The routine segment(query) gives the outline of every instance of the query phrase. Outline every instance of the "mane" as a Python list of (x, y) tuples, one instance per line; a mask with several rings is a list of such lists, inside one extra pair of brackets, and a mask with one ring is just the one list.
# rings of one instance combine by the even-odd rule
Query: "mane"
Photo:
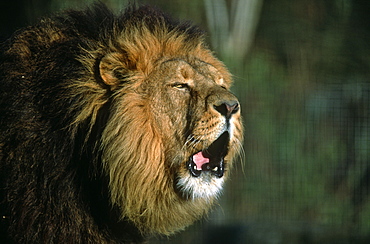
[(151, 112), (150, 104), (143, 93), (138, 92), (139, 86), (160, 62), (173, 59), (197, 59), (211, 64), (228, 74), (222, 63), (216, 59), (204, 43), (204, 35), (198, 28), (186, 23), (171, 22), (167, 16), (149, 7), (145, 6), (138, 9), (130, 8), (121, 16), (115, 19), (112, 24), (112, 29), (108, 29), (102, 37), (109, 39), (89, 43), (84, 52), (79, 58), (87, 72), (93, 74), (89, 80), (76, 81), (72, 84), (74, 91), (79, 91), (78, 95), (84, 103), (83, 109), (72, 123), (74, 128), (89, 118), (91, 127), (96, 123), (96, 119), (102, 106), (107, 103), (107, 95), (100, 89), (101, 84), (96, 83), (97, 72), (96, 59), (105, 64), (104, 69), (114, 71), (110, 76), (112, 90), (110, 98), (111, 104), (109, 117), (101, 138), (100, 150), (102, 155), (104, 171), (108, 174), (110, 194), (112, 204), (119, 207), (122, 213), (121, 218), (129, 218), (142, 233), (160, 233), (168, 235), (182, 229), (196, 220), (207, 212), (214, 199), (198, 199), (191, 201), (186, 201), (179, 198), (173, 190), (174, 179), (169, 177), (171, 173), (166, 170), (165, 164), (170, 164), (165, 160), (172, 160), (164, 155), (168, 149), (165, 144), (172, 144), (166, 137), (169, 133), (165, 128), (159, 129), (154, 122), (156, 120)]
[[(15, 220), (9, 224), (11, 235), (22, 242), (37, 240), (94, 242), (105, 243), (120, 231), (109, 230), (113, 222), (133, 224), (143, 235), (156, 233), (168, 235), (185, 228), (207, 212), (217, 196), (186, 199), (177, 192), (174, 165), (179, 159), (171, 146), (179, 144), (170, 129), (160, 127), (158, 122), (161, 118), (152, 113), (152, 103), (142, 85), (161, 63), (170, 60), (182, 60), (189, 64), (203, 62), (211, 65), (220, 72), (227, 83), (231, 83), (231, 78), (226, 68), (210, 51), (204, 41), (205, 37), (203, 31), (187, 22), (174, 21), (160, 11), (147, 6), (137, 7), (131, 6), (123, 13), (117, 16), (100, 3), (85, 11), (67, 11), (43, 20), (38, 24), (17, 32), (2, 48), (0, 71), (2, 75), (0, 87), (3, 96), (0, 100), (1, 123), (0, 148), (1, 169), (9, 170), (10, 174), (4, 180), (9, 208), (9, 213)], [(118, 209), (120, 214), (119, 219), (109, 216)], [(133, 238), (138, 233), (123, 233)], [(102, 205), (109, 209), (98, 209)], [(56, 231), (54, 237), (49, 233)]]

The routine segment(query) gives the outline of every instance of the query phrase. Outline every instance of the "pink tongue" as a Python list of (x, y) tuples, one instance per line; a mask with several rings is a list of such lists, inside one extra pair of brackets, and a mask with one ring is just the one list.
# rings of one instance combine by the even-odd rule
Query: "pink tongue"
[(204, 157), (202, 152), (200, 152), (194, 155), (193, 156), (193, 160), (196, 165), (197, 169), (198, 170), (202, 170), (202, 165), (207, 164), (205, 163), (209, 163), (209, 158)]

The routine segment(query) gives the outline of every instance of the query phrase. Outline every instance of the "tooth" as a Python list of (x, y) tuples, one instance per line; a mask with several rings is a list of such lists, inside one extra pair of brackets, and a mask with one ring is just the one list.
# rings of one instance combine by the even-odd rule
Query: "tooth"
[(218, 167), (216, 166), (217, 167), (213, 168), (213, 171), (216, 172), (218, 171)]

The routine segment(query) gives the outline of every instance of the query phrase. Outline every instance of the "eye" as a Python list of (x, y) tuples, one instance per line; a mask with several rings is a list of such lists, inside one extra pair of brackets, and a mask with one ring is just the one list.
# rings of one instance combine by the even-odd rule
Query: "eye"
[(190, 88), (188, 84), (184, 83), (176, 83), (171, 86), (177, 89), (184, 90), (189, 90)]

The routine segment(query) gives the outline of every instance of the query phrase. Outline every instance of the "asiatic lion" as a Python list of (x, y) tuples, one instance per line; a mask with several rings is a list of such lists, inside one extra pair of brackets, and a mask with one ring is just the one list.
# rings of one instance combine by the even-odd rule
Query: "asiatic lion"
[(228, 71), (204, 44), (204, 36), (198, 27), (172, 20), (161, 12), (149, 7), (129, 7), (123, 14), (116, 16), (104, 6), (99, 4), (84, 11), (68, 11), (43, 20), (35, 25), (16, 32), (1, 48), (0, 114), (1, 204), (2, 224), (9, 239), (18, 243), (112, 243), (124, 241), (138, 241), (150, 234), (170, 235), (182, 229), (206, 214), (219, 195), (233, 161), (240, 148), (242, 137), (242, 126), (238, 99), (229, 91), (232, 80)]

